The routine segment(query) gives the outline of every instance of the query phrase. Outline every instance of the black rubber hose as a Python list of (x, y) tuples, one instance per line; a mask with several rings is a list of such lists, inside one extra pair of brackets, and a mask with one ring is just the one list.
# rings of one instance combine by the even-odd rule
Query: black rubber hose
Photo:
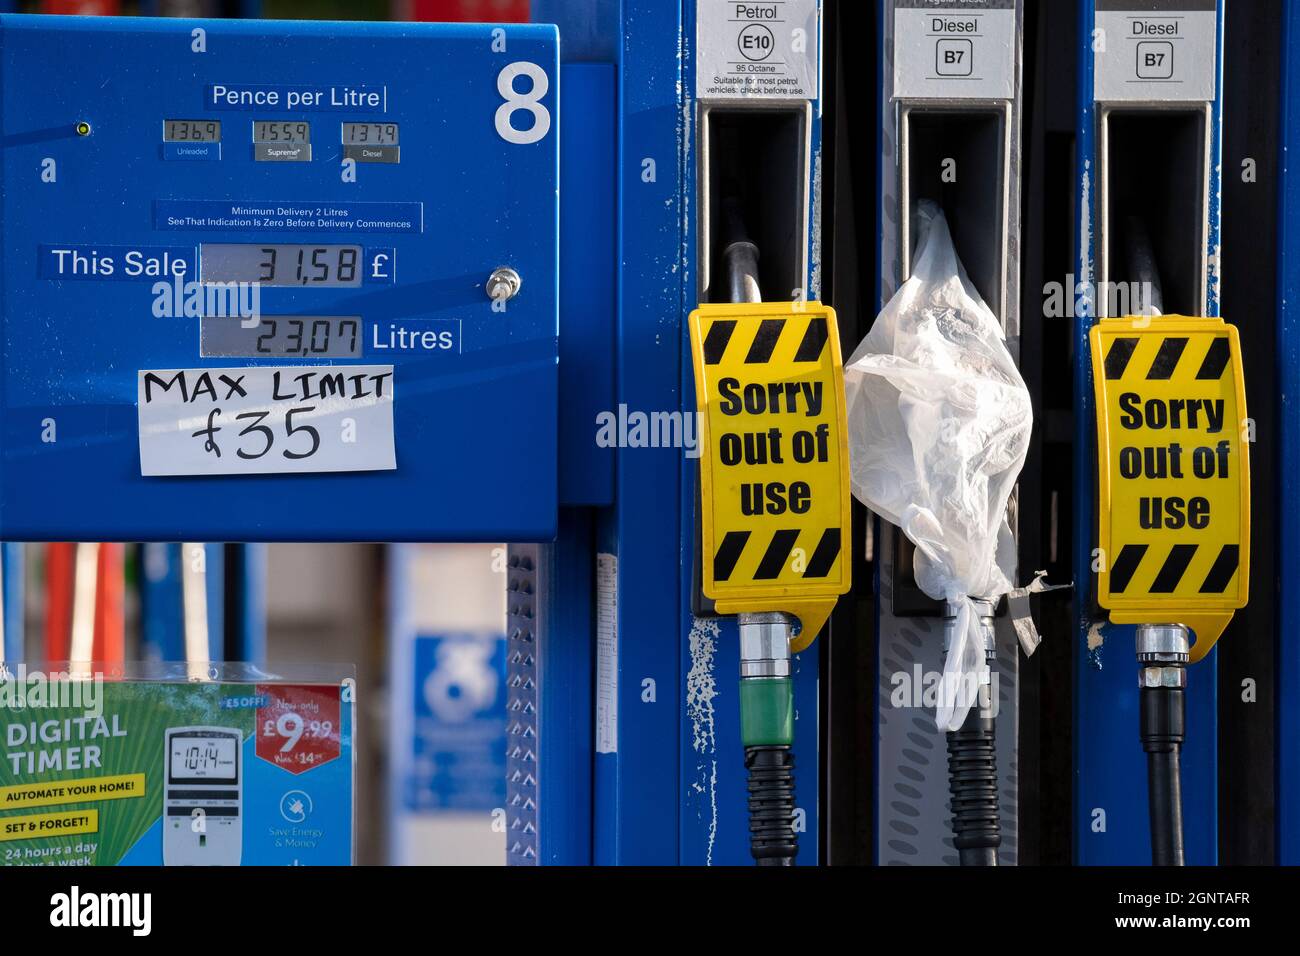
[(781, 745), (746, 746), (745, 763), (749, 772), (748, 795), (751, 852), (758, 866), (793, 866), (798, 852), (797, 836), (794, 829), (794, 756), (790, 747)]
[(953, 816), (952, 823), (954, 842), (962, 866), (998, 866), (997, 851), (1001, 843), (994, 726), (994, 718), (982, 716), (977, 704), (969, 712), (961, 728), (946, 734), (949, 762), (949, 784)]
[(1143, 747), (1147, 754), (1149, 813), (1153, 866), (1184, 866), (1184, 852), (1181, 801), (1180, 756), (1185, 733), (1185, 693), (1183, 689), (1170, 687), (1143, 687), (1140, 691), (1141, 736)]

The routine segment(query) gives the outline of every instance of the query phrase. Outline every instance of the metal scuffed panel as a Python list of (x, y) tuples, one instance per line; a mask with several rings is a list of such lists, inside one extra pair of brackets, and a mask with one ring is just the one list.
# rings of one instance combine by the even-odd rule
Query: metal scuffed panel
[[(878, 862), (882, 865), (959, 865), (950, 830), (951, 810), (948, 789), (946, 735), (937, 729), (932, 709), (893, 707), (893, 675), (919, 668), (924, 672), (940, 672), (943, 667), (942, 636), (943, 623), (940, 619), (884, 617), (891, 626), (881, 637), (878, 676), (878, 737), (881, 756), (878, 783)], [(999, 859), (1006, 866), (1018, 862), (1018, 665), (1019, 645), (1013, 633), (999, 619), (997, 629), (998, 716), (995, 722), (1002, 838)], [(882, 571), (881, 589), (882, 607), (889, 607), (892, 600), (892, 567), (887, 578)]]

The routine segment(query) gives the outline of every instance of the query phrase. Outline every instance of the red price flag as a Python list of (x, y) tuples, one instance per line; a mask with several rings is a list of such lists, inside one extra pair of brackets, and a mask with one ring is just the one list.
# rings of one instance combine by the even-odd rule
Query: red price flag
[(258, 757), (295, 774), (304, 773), (341, 756), (340, 687), (328, 685), (269, 685), (257, 686), (257, 694), (267, 702), (257, 710), (256, 753)]

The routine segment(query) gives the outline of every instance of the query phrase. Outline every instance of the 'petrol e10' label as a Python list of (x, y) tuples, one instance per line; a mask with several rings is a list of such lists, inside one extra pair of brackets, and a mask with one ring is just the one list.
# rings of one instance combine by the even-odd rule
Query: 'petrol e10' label
[(696, 0), (696, 95), (700, 100), (769, 99), (813, 99), (819, 96), (820, 21), (818, 0)]
[(1221, 320), (1174, 317), (1105, 319), (1090, 332), (1097, 399), (1100, 470), (1100, 524), (1099, 601), (1106, 609), (1159, 611), (1150, 621), (1180, 621), (1179, 613), (1241, 608), (1247, 599), (1249, 539), (1249, 439), (1237, 330)]

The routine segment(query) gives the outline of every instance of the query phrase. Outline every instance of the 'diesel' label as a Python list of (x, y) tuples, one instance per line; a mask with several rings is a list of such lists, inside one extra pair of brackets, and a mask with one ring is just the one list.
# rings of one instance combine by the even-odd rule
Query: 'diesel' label
[(1011, 99), (1015, 89), (1017, 12), (1014, 0), (955, 0), (946, 3), (927, 0), (894, 0), (893, 97), (897, 98), (950, 98)]
[(1091, 42), (1094, 59), (1094, 99), (1101, 101), (1213, 101), (1217, 74), (1218, 16), (1215, 0), (1096, 0), (1094, 28)]
[(1179, 621), (1178, 612), (1238, 608), (1245, 604), (1248, 592), (1249, 522), (1249, 422), (1246, 415), (1237, 329), (1219, 320), (1175, 317), (1105, 319), (1090, 332), (1097, 399), (1100, 481), (1099, 604), (1114, 611), (1151, 609), (1164, 615), (1159, 620)]

